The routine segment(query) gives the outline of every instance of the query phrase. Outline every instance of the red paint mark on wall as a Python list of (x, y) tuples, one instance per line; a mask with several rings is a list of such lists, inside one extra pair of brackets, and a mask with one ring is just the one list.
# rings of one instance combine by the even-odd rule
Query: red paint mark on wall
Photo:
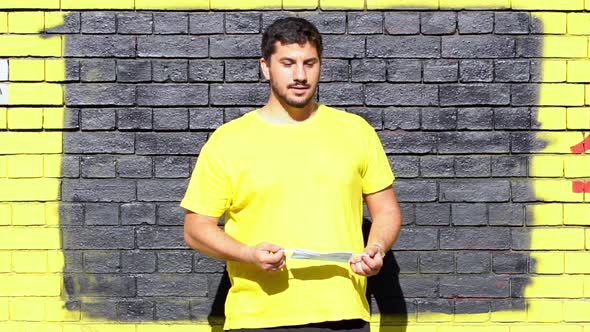
[[(575, 193), (590, 193), (590, 181), (576, 180), (572, 182), (572, 191)], [(584, 140), (577, 144), (570, 147), (570, 150), (575, 154), (581, 154), (589, 150), (590, 150), (590, 135), (584, 139)]]

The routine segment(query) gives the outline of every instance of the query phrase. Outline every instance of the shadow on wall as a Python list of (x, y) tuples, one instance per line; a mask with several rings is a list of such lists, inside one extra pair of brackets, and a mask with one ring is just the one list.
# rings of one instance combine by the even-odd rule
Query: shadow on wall
[[(198, 152), (212, 130), (266, 101), (268, 90), (258, 70), (260, 27), (286, 13), (270, 12), (154, 13), (153, 12), (71, 12), (63, 25), (49, 32), (65, 35), (66, 77), (66, 110), (60, 219), (66, 263), (64, 273), (67, 308), (81, 309), (86, 317), (124, 321), (205, 320), (221, 324), (224, 298), (228, 283), (223, 264), (186, 248), (182, 234), (183, 210), (178, 207)], [(337, 35), (330, 32), (339, 21), (346, 22), (346, 13), (300, 12), (326, 33), (320, 102), (348, 109), (363, 116), (379, 130), (385, 148), (392, 156), (397, 177), (396, 190), (404, 211), (404, 227), (394, 254), (388, 254), (382, 274), (369, 280), (368, 294), (374, 311), (380, 310), (382, 325), (405, 325), (408, 316), (418, 312), (475, 313), (503, 310), (524, 310), (523, 290), (529, 282), (527, 265), (533, 265), (525, 251), (514, 252), (510, 238), (512, 229), (524, 229), (524, 203), (536, 201), (526, 173), (526, 155), (540, 150), (546, 145), (535, 138), (538, 86), (541, 64), (542, 37), (514, 34), (495, 34), (481, 29), (493, 21), (494, 12), (471, 12), (471, 33), (439, 36), (436, 28), (431, 35), (395, 35), (395, 12), (349, 13), (349, 33), (355, 30), (353, 17), (380, 22), (382, 30), (372, 31), (365, 21), (361, 33)], [(423, 176), (416, 170), (421, 158), (463, 158), (473, 156), (505, 158), (495, 174), (462, 179), (442, 174)], [(404, 12), (444, 22), (462, 12)], [(466, 213), (464, 223), (449, 220), (450, 208), (481, 213), (483, 220)], [(492, 251), (502, 264), (500, 269), (492, 268)], [(255, 34), (234, 35), (236, 29)], [(417, 125), (406, 125), (409, 116)], [(446, 223), (439, 212), (447, 212)], [(411, 162), (403, 169), (402, 159)]]

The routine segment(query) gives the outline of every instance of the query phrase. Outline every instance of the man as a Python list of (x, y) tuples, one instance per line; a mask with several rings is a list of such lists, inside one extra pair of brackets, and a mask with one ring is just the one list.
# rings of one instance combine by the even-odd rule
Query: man
[[(365, 295), (366, 277), (377, 274), (382, 266), (384, 253), (390, 249), (398, 235), (401, 223), (401, 214), (392, 185), (394, 177), (378, 137), (372, 127), (361, 117), (315, 103), (314, 98), (320, 75), (322, 40), (315, 26), (301, 18), (284, 18), (276, 21), (266, 29), (262, 39), (261, 68), (271, 87), (269, 99), (266, 105), (218, 128), (202, 149), (185, 196), (181, 204), (187, 211), (185, 221), (185, 240), (189, 246), (207, 255), (227, 261), (227, 267), (232, 285), (227, 296), (225, 329), (255, 329), (286, 327), (300, 331), (331, 329), (354, 331), (368, 331), (369, 309)], [(302, 248), (320, 252), (350, 251), (357, 253), (346, 263), (293, 259), (289, 258), (292, 248)], [(373, 218), (366, 248), (363, 243), (362, 226), (363, 197)], [(226, 213), (225, 232), (217, 226), (219, 217)]]

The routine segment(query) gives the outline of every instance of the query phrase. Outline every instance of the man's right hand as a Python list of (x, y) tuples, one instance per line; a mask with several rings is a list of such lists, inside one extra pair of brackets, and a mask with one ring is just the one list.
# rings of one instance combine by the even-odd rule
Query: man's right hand
[(254, 246), (248, 247), (249, 253), (249, 259), (251, 263), (256, 265), (263, 270), (269, 272), (274, 272), (282, 270), (284, 268), (286, 261), (286, 256), (283, 248), (276, 245), (264, 242)]

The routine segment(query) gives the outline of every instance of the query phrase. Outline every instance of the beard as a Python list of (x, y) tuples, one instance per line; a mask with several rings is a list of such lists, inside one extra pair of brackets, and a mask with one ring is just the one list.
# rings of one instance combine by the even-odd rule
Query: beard
[[(315, 94), (313, 93), (308, 96), (304, 99), (295, 99), (288, 96), (288, 90), (290, 86), (295, 85), (293, 84), (289, 85), (286, 89), (281, 89), (275, 81), (270, 80), (271, 89), (280, 102), (288, 105), (295, 108), (303, 108), (308, 105), (311, 101)], [(302, 83), (297, 85), (303, 85), (312, 88), (308, 83)]]

